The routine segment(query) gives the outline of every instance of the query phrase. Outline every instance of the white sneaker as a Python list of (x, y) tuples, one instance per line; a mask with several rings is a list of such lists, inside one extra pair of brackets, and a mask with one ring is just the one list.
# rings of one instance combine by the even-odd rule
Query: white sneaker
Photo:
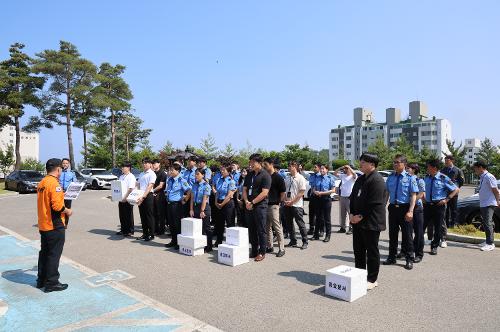
[(441, 241), (440, 246), (442, 248), (447, 248), (447, 242), (445, 241)]
[(367, 282), (367, 290), (371, 290), (375, 288), (376, 287), (378, 287), (378, 283), (376, 280), (373, 284), (372, 282)]
[(490, 244), (487, 244), (484, 246), (479, 250), (484, 251), (491, 251), (495, 249), (495, 245), (494, 244), (488, 245)]
[(485, 246), (487, 244), (485, 240), (484, 242), (483, 242), (479, 244), (478, 243), (478, 247), (480, 247), (480, 248)]

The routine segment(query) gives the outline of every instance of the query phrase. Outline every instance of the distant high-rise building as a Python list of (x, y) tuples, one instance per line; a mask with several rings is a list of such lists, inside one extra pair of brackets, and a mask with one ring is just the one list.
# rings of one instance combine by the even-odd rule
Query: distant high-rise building
[(464, 157), (466, 164), (471, 165), (475, 162), (477, 158), (477, 154), (479, 153), (481, 146), (481, 140), (477, 138), (468, 138), (470, 139), (465, 139), (464, 150), (465, 148), (465, 153)]
[[(21, 140), (20, 149), (21, 159), (24, 160), (32, 158), (39, 161), (39, 134), (35, 133), (27, 133), (21, 131), (20, 136)], [(0, 149), (4, 151), (11, 145), (15, 150), (16, 142), (15, 138), (16, 132), (14, 126), (8, 125), (0, 128)], [(0, 177), (4, 177), (1, 173)]]
[(329, 140), (329, 156), (330, 160), (341, 159), (346, 159), (352, 162), (359, 159), (362, 153), (366, 151), (371, 144), (375, 143), (378, 138), (382, 138), (387, 146), (393, 146), (402, 135), (413, 146), (416, 151), (420, 151), (425, 147), (441, 157), (443, 152), (449, 152), (446, 144), (446, 140), (451, 140), (451, 125), (449, 121), (445, 119), (428, 118), (428, 112), (427, 107), (422, 101), (412, 101), (409, 105), (409, 119), (405, 120), (401, 120), (401, 111), (396, 108), (386, 108), (386, 122), (382, 123), (376, 123), (372, 112), (364, 108), (354, 108), (354, 125), (348, 126), (340, 126), (330, 131)]

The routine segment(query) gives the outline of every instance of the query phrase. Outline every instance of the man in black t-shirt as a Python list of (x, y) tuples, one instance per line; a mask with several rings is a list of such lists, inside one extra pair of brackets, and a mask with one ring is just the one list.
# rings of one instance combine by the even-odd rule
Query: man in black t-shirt
[(153, 162), (153, 170), (156, 175), (156, 180), (152, 191), (154, 196), (154, 204), (155, 232), (156, 235), (161, 235), (165, 234), (166, 228), (166, 200), (164, 190), (165, 190), (166, 176), (165, 171), (161, 167), (159, 160), (155, 159)]
[(263, 260), (265, 256), (267, 244), (266, 227), (268, 199), (268, 195), (271, 184), (271, 176), (262, 167), (263, 157), (259, 154), (254, 154), (249, 157), (249, 162), (251, 170), (246, 177), (243, 188), (243, 199), (245, 206), (249, 231), (249, 238), (252, 248), (250, 258), (254, 258), (258, 262)]
[(274, 250), (273, 245), (273, 228), (276, 233), (279, 247), (279, 251), (275, 257), (281, 257), (285, 255), (283, 229), (280, 220), (280, 204), (284, 201), (286, 189), (284, 178), (275, 170), (275, 164), (278, 164), (275, 159), (271, 157), (264, 159), (263, 166), (266, 171), (271, 175), (271, 185), (268, 196), (267, 221), (266, 231), (267, 237), (267, 246), (266, 253), (273, 253)]

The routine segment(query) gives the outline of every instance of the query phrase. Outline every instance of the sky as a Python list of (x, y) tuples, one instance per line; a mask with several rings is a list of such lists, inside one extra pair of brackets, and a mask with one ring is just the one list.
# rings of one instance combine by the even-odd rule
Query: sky
[[(403, 117), (408, 114), (408, 103), (413, 100), (425, 101), (430, 115), (451, 120), (453, 138), (458, 141), (474, 137), (488, 137), (500, 145), (498, 125), (500, 85), (499, 1), (399, 1), (291, 1), (270, 0), (252, 1), (129, 1), (61, 1), (9, 1), (2, 5), (3, 14), (0, 23), (0, 59), (7, 58), (9, 45), (15, 42), (26, 43), (26, 51), (32, 55), (45, 49), (57, 49), (61, 39), (77, 45), (82, 56), (96, 63), (108, 62), (127, 66), (125, 77), (134, 95), (132, 106), (144, 121), (144, 127), (153, 129), (149, 142), (157, 151), (169, 140), (177, 147), (199, 146), (201, 138), (211, 134), (220, 148), (229, 142), (237, 149), (245, 147), (248, 141), (254, 147), (279, 150), (286, 144), (305, 143), (316, 149), (328, 148), (329, 129), (353, 123), (353, 108), (365, 107), (373, 111), (376, 121), (385, 122), (385, 108), (400, 107)], [(42, 161), (54, 156), (67, 156), (66, 130), (61, 127), (51, 130), (43, 129), (40, 134), (40, 156)], [(75, 153), (80, 153), (83, 143), (81, 130), (74, 129)]]

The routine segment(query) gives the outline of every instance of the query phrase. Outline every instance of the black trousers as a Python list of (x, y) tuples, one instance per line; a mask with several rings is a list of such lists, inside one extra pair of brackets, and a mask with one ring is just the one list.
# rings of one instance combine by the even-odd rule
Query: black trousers
[(289, 233), (289, 237), (291, 242), (297, 242), (296, 238), (294, 220), (298, 225), (302, 240), (303, 243), (308, 243), (307, 232), (305, 223), (303, 219), (304, 210), (300, 207), (286, 206), (285, 205), (284, 210), (285, 219)]
[(65, 241), (65, 228), (61, 228), (50, 231), (40, 231), (41, 237), (41, 250), (39, 251), (38, 266), (38, 281), (48, 286), (58, 284), (60, 275), (58, 271), (59, 264)]
[[(64, 200), (64, 204), (66, 208), (70, 208), (71, 209), (72, 204), (72, 200)], [(70, 217), (65, 215), (65, 223), (67, 229), (67, 225), (68, 227)]]
[(457, 213), (457, 209), (458, 195), (456, 195), (450, 200), (449, 200), (446, 206), (446, 213), (445, 218), (446, 224), (448, 228), (454, 227), (456, 223)]
[(239, 203), (235, 205), (235, 207), (237, 214), (237, 223), (239, 227), (243, 227), (247, 228), (248, 227), (247, 223), (246, 212), (244, 205), (241, 205), (241, 207)]
[(428, 203), (424, 205), (424, 219), (428, 227), (431, 226), (433, 227), (434, 233), (432, 238), (431, 249), (438, 247), (442, 238), (442, 226), (445, 215), (446, 205), (439, 206), (433, 203)]
[(416, 205), (414, 211), (413, 225), (414, 237), (414, 249), (415, 255), (422, 258), (424, 254), (423, 250), (424, 248), (424, 235), (423, 222), (424, 218), (423, 211), (423, 207)]
[(173, 244), (177, 245), (177, 236), (181, 231), (181, 221), (183, 213), (183, 205), (179, 202), (167, 202), (167, 217), (169, 221), (169, 225)]
[(154, 198), (152, 193), (149, 193), (147, 196), (139, 206), (139, 210), (141, 221), (142, 228), (144, 237), (150, 236), (154, 236)]
[(211, 217), (211, 221), (212, 225), (215, 225), (215, 221), (218, 219), (218, 215), (220, 211), (215, 205), (215, 195), (213, 194), (211, 194), (209, 198), (209, 203), (211, 210), (212, 215)]
[(267, 247), (267, 236), (266, 232), (267, 218), (267, 205), (259, 204), (260, 205), (254, 206), (252, 210), (246, 210), (247, 222), (248, 227), (249, 231), (249, 238), (251, 245), (252, 249), (252, 255), (256, 255), (258, 254), (265, 255)]
[(352, 226), (353, 234), (353, 248), (355, 260), (355, 267), (361, 269), (367, 269), (367, 280), (370, 282), (375, 282), (378, 277), (380, 266), (380, 255), (378, 245), (380, 235), (380, 231), (373, 231), (360, 228), (357, 224)]
[(194, 206), (194, 218), (202, 219), (203, 224), (202, 225), (202, 234), (207, 236), (207, 244), (206, 248), (209, 250), (212, 250), (213, 235), (211, 229), (210, 224), (211, 210), (209, 204), (207, 204), (205, 210), (204, 209), (205, 214), (205, 218), (201, 218), (200, 216), (201, 210), (201, 204), (199, 204)]
[[(309, 229), (313, 234), (315, 230), (315, 229), (317, 225), (317, 214), (316, 216), (317, 207), (318, 197), (311, 195), (310, 194), (309, 198), (308, 219), (309, 217)], [(325, 228), (323, 228), (319, 230), (323, 233), (324, 229)]]
[[(217, 243), (222, 243), (224, 239), (224, 233), (225, 227), (235, 227), (234, 211), (235, 209), (233, 200), (231, 200), (221, 209), (215, 208), (218, 210), (217, 217), (215, 221), (215, 231)], [(219, 201), (220, 204), (223, 201)]]
[(315, 211), (316, 219), (316, 228), (314, 234), (315, 238), (319, 236), (320, 231), (324, 230), (326, 236), (331, 235), (331, 209), (332, 203), (330, 197), (326, 198), (318, 198), (316, 204), (316, 213)]
[(120, 202), (118, 203), (119, 213), (119, 218), (121, 227), (120, 229), (123, 234), (133, 234), (134, 232), (134, 223), (133, 210), (133, 206), (131, 205), (127, 202)]
[(155, 232), (160, 235), (165, 233), (166, 229), (166, 198), (164, 192), (160, 191), (160, 192), (154, 196), (154, 208), (155, 228)]
[(414, 258), (413, 235), (413, 222), (408, 222), (405, 220), (405, 216), (409, 209), (409, 204), (399, 205), (390, 204), (388, 208), (389, 216), (389, 259), (395, 259), (397, 254), (399, 230), (401, 228), (402, 237), (401, 251), (405, 253), (407, 260)]

